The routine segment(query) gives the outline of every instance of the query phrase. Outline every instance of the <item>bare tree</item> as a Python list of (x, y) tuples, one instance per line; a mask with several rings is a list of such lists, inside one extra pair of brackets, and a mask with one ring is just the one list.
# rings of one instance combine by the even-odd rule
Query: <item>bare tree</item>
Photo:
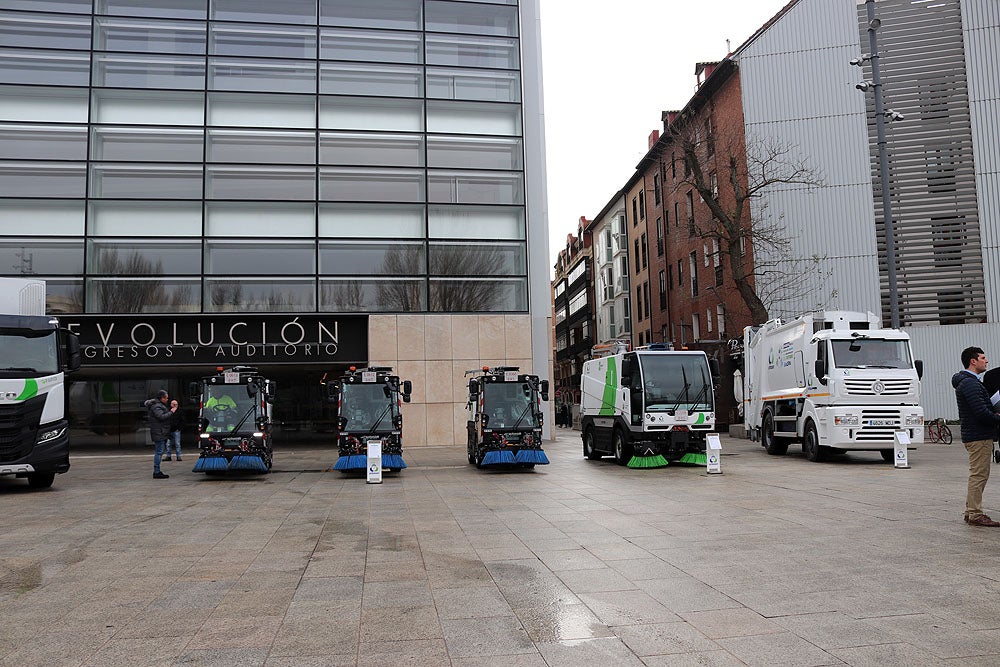
[[(114, 313), (135, 313), (144, 312), (167, 303), (166, 292), (162, 280), (154, 279), (120, 280), (101, 281), (97, 283), (95, 296), (101, 312)], [(116, 248), (102, 249), (99, 255), (97, 265), (102, 273), (114, 276), (163, 276), (162, 260), (151, 261), (137, 251), (129, 252), (123, 260)]]
[[(709, 209), (710, 217), (699, 215), (695, 206), (690, 205), (686, 215), (696, 237), (717, 240), (722, 261), (726, 262), (735, 287), (749, 311), (753, 322), (763, 322), (769, 320), (769, 309), (775, 302), (792, 294), (801, 295), (822, 258), (796, 259), (791, 256), (790, 249), (793, 238), (781, 220), (770, 215), (764, 198), (765, 192), (784, 185), (812, 189), (823, 183), (822, 176), (791, 146), (770, 138), (756, 137), (744, 138), (742, 128), (725, 128), (719, 133), (696, 118), (680, 119), (670, 127), (673, 148), (679, 149), (682, 163), (675, 192), (692, 188)], [(812, 271), (803, 270), (805, 265), (811, 265)]]

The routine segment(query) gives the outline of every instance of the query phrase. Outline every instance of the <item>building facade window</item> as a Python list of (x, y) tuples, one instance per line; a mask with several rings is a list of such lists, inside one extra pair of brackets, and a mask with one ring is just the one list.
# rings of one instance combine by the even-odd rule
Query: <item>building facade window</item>
[(694, 212), (693, 191), (688, 191), (685, 196), (688, 230), (689, 236), (694, 236), (696, 233), (695, 219)]
[(644, 232), (641, 236), (641, 241), (640, 245), (641, 255), (642, 268), (644, 271), (647, 267), (648, 259), (647, 236)]
[(691, 297), (698, 296), (698, 275), (697, 254), (695, 250), (689, 254), (689, 267), (690, 281)]

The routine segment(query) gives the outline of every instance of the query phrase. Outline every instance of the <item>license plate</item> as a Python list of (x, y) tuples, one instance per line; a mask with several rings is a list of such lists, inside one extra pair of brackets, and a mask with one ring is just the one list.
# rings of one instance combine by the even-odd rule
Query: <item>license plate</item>
[(869, 426), (877, 426), (882, 427), (887, 426), (891, 426), (895, 425), (895, 420), (889, 419), (873, 419), (868, 421)]

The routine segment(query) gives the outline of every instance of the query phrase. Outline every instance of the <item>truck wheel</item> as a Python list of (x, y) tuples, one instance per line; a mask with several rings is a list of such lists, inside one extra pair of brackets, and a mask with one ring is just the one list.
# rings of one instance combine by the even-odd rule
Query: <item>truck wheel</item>
[(27, 476), (27, 479), (29, 487), (37, 489), (48, 488), (53, 484), (55, 473), (32, 473)]
[(882, 457), (885, 462), (890, 462), (894, 463), (895, 459), (895, 449), (881, 449), (880, 453)]
[(821, 462), (827, 460), (828, 448), (820, 445), (817, 431), (813, 422), (807, 421), (802, 443), (802, 449), (804, 454), (807, 459), (813, 462)]
[(769, 413), (765, 415), (761, 429), (761, 443), (767, 454), (775, 456), (784, 455), (787, 451), (788, 445), (787, 441), (776, 439), (774, 435), (774, 425), (772, 416)]
[(624, 466), (628, 464), (632, 457), (632, 448), (626, 441), (625, 437), (621, 429), (615, 429), (613, 438), (615, 462), (619, 465)]
[(475, 461), (472, 437), (470, 433), (467, 438), (467, 456), (469, 464), (475, 464)]
[(602, 454), (594, 449), (594, 440), (593, 429), (588, 427), (584, 433), (583, 438), (583, 452), (585, 457), (589, 460), (599, 460), (602, 456)]

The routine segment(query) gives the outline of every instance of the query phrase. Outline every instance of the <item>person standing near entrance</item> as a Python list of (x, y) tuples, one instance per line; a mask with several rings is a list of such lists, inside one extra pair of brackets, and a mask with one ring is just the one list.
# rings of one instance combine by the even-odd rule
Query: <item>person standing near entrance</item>
[(169, 395), (167, 391), (161, 389), (157, 394), (157, 398), (146, 401), (145, 405), (148, 411), (148, 419), (151, 439), (155, 446), (153, 469), (153, 479), (165, 479), (170, 476), (162, 472), (160, 468), (161, 460), (170, 432), (170, 426), (173, 415), (177, 411), (177, 407), (169, 407)]
[(992, 460), (993, 440), (1000, 422), (1000, 414), (994, 413), (988, 392), (978, 377), (986, 371), (988, 361), (983, 350), (978, 347), (969, 347), (961, 352), (961, 361), (965, 369), (955, 374), (951, 380), (955, 391), (961, 425), (962, 440), (969, 454), (970, 470), (964, 519), (969, 525), (984, 527), (1000, 527), (1000, 523), (991, 519), (982, 509), (982, 495), (989, 477)]
[(169, 427), (170, 431), (166, 446), (166, 456), (162, 459), (166, 461), (171, 461), (171, 446), (172, 444), (177, 461), (182, 461), (181, 452), (181, 434), (184, 424), (184, 418), (183, 413), (179, 408), (178, 400), (171, 400), (170, 405), (173, 412)]

